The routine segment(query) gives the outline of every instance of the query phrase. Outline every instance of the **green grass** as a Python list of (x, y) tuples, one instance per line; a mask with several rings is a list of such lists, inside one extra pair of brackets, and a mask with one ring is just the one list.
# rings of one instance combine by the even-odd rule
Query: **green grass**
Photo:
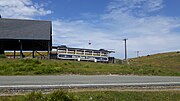
[(171, 92), (173, 91), (165, 92), (147, 92), (131, 91), (124, 91), (120, 92), (114, 91), (106, 91), (100, 92), (96, 91), (98, 92), (87, 92), (79, 93), (77, 94), (80, 99), (81, 97), (80, 101), (92, 101), (90, 100), (95, 101), (179, 101), (180, 97), (180, 92)]
[(180, 91), (93, 91), (75, 92), (70, 92), (59, 90), (57, 91), (52, 92), (54, 93), (46, 94), (42, 94), (42, 92), (33, 92), (29, 94), (18, 96), (12, 96), (0, 97), (0, 101), (179, 101), (180, 99)]
[(180, 76), (180, 54), (175, 52), (173, 53), (159, 54), (146, 57), (137, 58), (131, 59), (129, 60), (130, 64), (129, 65), (121, 64), (113, 64), (86, 62), (69, 61), (59, 60), (47, 60), (27, 59), (7, 59), (1, 58), (0, 61), (0, 75), (51, 75), (72, 74), (93, 75), (109, 74), (130, 75), (149, 75), (170, 76)]
[(168, 53), (162, 53), (149, 56), (140, 57), (140, 58), (131, 59), (130, 61), (131, 65), (133, 65), (139, 67), (153, 67), (157, 68), (157, 71), (154, 72), (158, 72), (163, 75), (163, 70), (169, 70), (169, 74), (172, 71), (177, 71), (177, 74), (179, 77), (180, 73), (179, 75), (180, 71), (180, 53), (178, 52), (170, 52)]
[(28, 94), (24, 95), (8, 96), (2, 96), (0, 97), (0, 101), (78, 101), (78, 98), (72, 93), (68, 93), (67, 91), (57, 90), (59, 91), (55, 91), (52, 93), (48, 94), (44, 94), (41, 92), (32, 92)]

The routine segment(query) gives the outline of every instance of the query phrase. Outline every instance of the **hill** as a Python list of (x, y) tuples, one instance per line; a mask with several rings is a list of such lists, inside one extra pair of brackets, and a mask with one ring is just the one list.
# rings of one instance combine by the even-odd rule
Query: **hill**
[(48, 60), (28, 59), (0, 59), (0, 75), (54, 75), (71, 74), (92, 75), (109, 75), (113, 74), (124, 75), (146, 75), (167, 76), (180, 76), (180, 53), (178, 52), (169, 52), (171, 53), (166, 53), (158, 54), (147, 56), (137, 58), (129, 59), (129, 65), (123, 64), (106, 64), (102, 63), (82, 62), (73, 61), (55, 60)]
[(180, 52), (169, 52), (167, 53), (162, 53), (151, 55), (141, 57), (137, 58), (130, 59), (131, 66), (132, 65), (139, 66), (154, 67), (168, 69), (172, 69), (178, 71), (180, 71)]

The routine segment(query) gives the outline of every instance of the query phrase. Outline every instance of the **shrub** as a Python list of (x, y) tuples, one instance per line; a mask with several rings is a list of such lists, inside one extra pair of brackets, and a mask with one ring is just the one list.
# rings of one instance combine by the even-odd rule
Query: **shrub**
[(5, 58), (7, 57), (3, 54), (0, 54), (0, 58)]
[(70, 94), (72, 95), (68, 94), (68, 92), (61, 90), (59, 90), (54, 92), (50, 95), (49, 99), (50, 97), (49, 101), (76, 101), (77, 99), (74, 95)]
[(26, 101), (46, 101), (48, 99), (44, 96), (43, 96), (42, 92), (33, 92), (29, 94), (28, 94), (26, 98)]

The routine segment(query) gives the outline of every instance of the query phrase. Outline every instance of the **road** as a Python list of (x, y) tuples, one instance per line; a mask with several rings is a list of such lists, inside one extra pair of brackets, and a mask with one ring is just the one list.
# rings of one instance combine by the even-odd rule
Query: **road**
[(123, 86), (175, 86), (180, 86), (180, 77), (176, 77), (160, 76), (127, 76), (109, 75), (95, 75), (91, 76), (79, 75), (65, 75), (63, 76), (0, 76), (0, 89), (5, 89), (5, 88), (9, 89), (34, 88), (52, 88), (79, 87), (104, 87)]

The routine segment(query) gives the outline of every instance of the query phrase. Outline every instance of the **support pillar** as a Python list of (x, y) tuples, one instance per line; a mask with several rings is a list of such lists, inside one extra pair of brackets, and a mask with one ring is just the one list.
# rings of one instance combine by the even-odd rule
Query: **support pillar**
[(68, 54), (68, 49), (66, 49), (66, 54)]
[(34, 41), (33, 39), (32, 46), (33, 50), (32, 51), (32, 58), (35, 58), (35, 50)]
[(32, 58), (35, 58), (34, 52), (35, 54), (34, 49), (32, 53)]
[(75, 49), (74, 54), (77, 54), (77, 50), (76, 51)]
[(4, 48), (3, 41), (0, 41), (0, 54), (4, 54)]
[(48, 42), (48, 59), (50, 59), (51, 53), (51, 44), (49, 40)]
[(14, 50), (14, 60), (16, 57), (16, 50)]
[(84, 50), (83, 54), (84, 52), (84, 55), (86, 55), (86, 51)]
[(92, 56), (94, 56), (94, 51), (92, 51)]
[(23, 46), (22, 47), (22, 42), (23, 41), (19, 40), (20, 44), (20, 58), (22, 59), (23, 58), (23, 54), (22, 50)]

